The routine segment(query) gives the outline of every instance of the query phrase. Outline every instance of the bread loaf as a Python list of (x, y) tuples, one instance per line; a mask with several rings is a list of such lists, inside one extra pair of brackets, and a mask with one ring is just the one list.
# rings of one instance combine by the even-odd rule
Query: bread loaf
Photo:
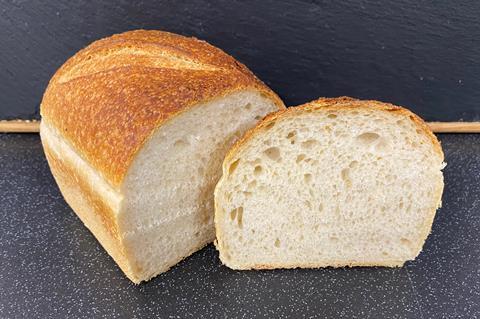
[(436, 210), (440, 206), (443, 187), (443, 153), (439, 142), (421, 119), (406, 109), (385, 103), (344, 98), (331, 99), (325, 98), (269, 115), (236, 144), (228, 153), (223, 164), (223, 175), (215, 190), (215, 206), (216, 245), (223, 263), (232, 269), (259, 269), (334, 266), (400, 266), (418, 255), (430, 231)]
[(64, 198), (129, 278), (136, 283), (149, 279), (166, 270), (214, 239), (213, 214), (213, 189), (221, 173), (221, 163), (226, 152), (234, 141), (266, 114), (284, 107), (280, 99), (243, 65), (222, 51), (202, 41), (165, 32), (138, 30), (117, 35), (94, 42), (67, 61), (52, 78), (44, 95), (41, 107), (41, 138), (50, 167)]

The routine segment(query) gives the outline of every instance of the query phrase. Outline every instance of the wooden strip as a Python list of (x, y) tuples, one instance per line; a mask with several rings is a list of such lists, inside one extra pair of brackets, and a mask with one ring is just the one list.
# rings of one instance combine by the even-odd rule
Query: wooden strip
[(32, 120), (34, 121), (28, 120), (13, 120), (9, 121), (0, 121), (0, 133), (35, 133), (39, 132), (39, 127), (40, 121)]
[[(436, 133), (480, 133), (480, 122), (427, 122), (428, 126)], [(14, 120), (10, 121), (0, 121), (0, 133), (34, 133), (39, 132), (39, 127), (40, 121), (18, 120)]]
[(434, 133), (480, 133), (480, 122), (427, 122), (428, 125)]

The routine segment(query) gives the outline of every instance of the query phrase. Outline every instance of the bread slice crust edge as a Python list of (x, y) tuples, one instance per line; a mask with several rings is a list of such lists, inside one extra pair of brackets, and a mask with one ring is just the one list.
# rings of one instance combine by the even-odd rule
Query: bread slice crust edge
[[(257, 135), (267, 131), (270, 124), (283, 119), (296, 116), (300, 114), (313, 112), (317, 110), (334, 111), (348, 110), (362, 108), (368, 110), (373, 110), (393, 113), (399, 116), (408, 117), (423, 134), (428, 137), (436, 153), (443, 163), (444, 159), (444, 154), (440, 143), (428, 126), (421, 118), (406, 108), (388, 103), (372, 100), (361, 100), (345, 96), (334, 98), (328, 98), (322, 97), (307, 103), (268, 114), (253, 128), (247, 131), (246, 134), (233, 145), (226, 155), (222, 167), (223, 174), (215, 189), (215, 212), (214, 221), (216, 233), (216, 237), (214, 244), (219, 253), (219, 257), (222, 263), (231, 269), (240, 270), (265, 270), (283, 268), (287, 269), (300, 268), (319, 268), (330, 267), (334, 268), (345, 267), (370, 267), (374, 266), (389, 267), (402, 267), (406, 261), (392, 260), (373, 262), (365, 262), (357, 260), (346, 261), (338, 260), (334, 260), (320, 264), (314, 263), (302, 263), (302, 262), (287, 264), (259, 264), (253, 263), (247, 266), (239, 266), (229, 261), (224, 255), (227, 251), (222, 245), (222, 239), (225, 235), (220, 226), (219, 220), (223, 218), (223, 213), (217, 199), (224, 180), (228, 174), (228, 169), (232, 163), (242, 152), (247, 145), (249, 141)], [(443, 181), (435, 195), (437, 206), (429, 215), (426, 222), (423, 226), (422, 231), (424, 242), (430, 232), (437, 209), (441, 206), (441, 202), (444, 186)]]

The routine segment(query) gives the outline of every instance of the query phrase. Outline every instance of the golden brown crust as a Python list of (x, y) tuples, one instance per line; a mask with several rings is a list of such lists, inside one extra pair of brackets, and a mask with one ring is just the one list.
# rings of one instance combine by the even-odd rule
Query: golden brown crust
[(243, 65), (219, 49), (199, 40), (165, 32), (138, 30), (116, 35), (95, 42), (79, 52), (62, 66), (51, 80), (43, 98), (41, 106), (42, 117), (48, 120), (76, 150), (85, 159), (104, 176), (111, 185), (118, 188), (123, 180), (128, 168), (139, 149), (160, 125), (169, 119), (195, 105), (240, 90), (254, 89), (273, 100), (280, 109), (284, 107), (280, 99), (258, 79)]
[(114, 239), (120, 239), (116, 218), (116, 214), (105, 201), (105, 197), (103, 197), (93, 190), (81, 172), (71, 164), (57, 157), (51, 150), (47, 143), (43, 142), (45, 153), (50, 167), (53, 173), (54, 177), (60, 176), (66, 181), (63, 181), (62, 185), (70, 189), (75, 186), (78, 187), (79, 191), (92, 208), (97, 214), (105, 228), (112, 237)]
[(71, 206), (82, 221), (93, 234), (109, 254), (113, 258), (130, 280), (136, 283), (140, 282), (131, 268), (125, 253), (121, 238), (118, 235), (118, 228), (115, 221), (114, 214), (110, 207), (89, 185), (85, 177), (74, 164), (68, 161), (64, 158), (60, 158), (52, 150), (47, 140), (43, 137), (42, 141), (44, 150), (50, 167), (57, 183), (67, 203)]

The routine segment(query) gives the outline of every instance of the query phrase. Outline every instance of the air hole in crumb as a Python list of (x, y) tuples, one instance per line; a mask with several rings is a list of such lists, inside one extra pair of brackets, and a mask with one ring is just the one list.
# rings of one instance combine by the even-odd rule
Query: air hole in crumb
[(416, 129), (416, 131), (419, 135), (420, 134), (423, 132), (419, 129)]
[(274, 245), (276, 246), (274, 247), (278, 247), (276, 248), (280, 247), (280, 240), (277, 238), (275, 241)]
[(301, 143), (301, 146), (304, 148), (309, 149), (316, 145), (317, 143), (318, 145), (318, 141), (313, 139), (309, 140), (308, 140)]
[(270, 147), (264, 151), (264, 154), (270, 159), (275, 161), (279, 161), (280, 159), (280, 151), (278, 147)]
[(349, 167), (353, 169), (357, 167), (358, 165), (358, 161), (354, 161), (356, 160), (352, 161), (349, 165)]
[(256, 180), (251, 181), (247, 186), (247, 188), (250, 192), (253, 188), (255, 188), (257, 183)]
[(262, 119), (262, 116), (261, 115), (257, 115), (256, 117), (255, 115), (255, 120), (257, 120), (257, 121)]
[(237, 217), (238, 225), (241, 229), (243, 226), (243, 207), (238, 207), (237, 210)]
[(312, 174), (304, 174), (304, 179), (305, 183), (310, 183), (312, 179)]
[(370, 144), (376, 141), (380, 136), (379, 134), (371, 132), (365, 132), (367, 133), (363, 133), (357, 136), (357, 139), (361, 142), (365, 144)]
[(262, 172), (262, 166), (258, 165), (256, 167), (255, 165), (254, 171), (254, 175), (257, 176), (261, 174)]
[(204, 173), (204, 167), (199, 167), (198, 166), (197, 171), (199, 175), (203, 175)]
[(339, 241), (338, 240), (338, 237), (336, 235), (332, 235), (329, 237), (330, 241), (335, 242)]
[(230, 218), (232, 221), (237, 220), (237, 223), (240, 229), (243, 225), (243, 207), (241, 206), (234, 209), (230, 212)]
[(296, 159), (296, 163), (298, 163), (305, 159), (306, 155), (305, 154), (302, 154), (298, 155)]
[(346, 168), (341, 171), (341, 177), (342, 179), (345, 183), (347, 187), (349, 187), (351, 186), (351, 182), (349, 174), (349, 170), (350, 169)]
[(323, 210), (323, 205), (321, 202), (318, 207), (319, 212), (322, 212)]
[(237, 167), (239, 163), (240, 159), (238, 159), (232, 163), (229, 167), (229, 175), (230, 175), (234, 172)]
[(333, 119), (337, 118), (337, 115), (332, 113), (327, 116), (327, 117), (331, 119)]
[(174, 142), (173, 146), (178, 148), (182, 148), (190, 144), (186, 141), (182, 139), (179, 139)]
[(288, 133), (287, 138), (288, 140), (289, 138), (290, 142), (292, 145), (295, 144), (295, 140), (296, 132), (294, 131), (292, 131)]
[(236, 219), (237, 209), (235, 209), (231, 211), (230, 214), (230, 218), (232, 221)]
[(251, 103), (246, 104), (244, 107), (246, 110), (251, 110), (252, 106)]

